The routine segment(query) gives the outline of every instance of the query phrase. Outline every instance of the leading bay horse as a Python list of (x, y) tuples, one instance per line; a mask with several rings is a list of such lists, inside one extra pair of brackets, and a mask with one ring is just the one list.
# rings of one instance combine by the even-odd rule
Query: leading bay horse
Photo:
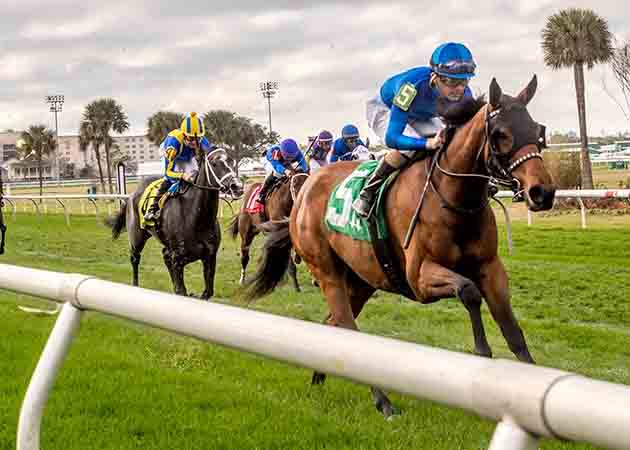
[(133, 271), (133, 285), (138, 287), (138, 275), (141, 253), (148, 239), (153, 236), (163, 245), (162, 254), (176, 294), (187, 295), (184, 279), (184, 266), (198, 260), (202, 260), (205, 288), (201, 295), (201, 299), (209, 299), (213, 294), (216, 259), (221, 239), (220, 227), (217, 221), (217, 216), (220, 192), (239, 198), (244, 190), (233, 169), (233, 164), (223, 149), (216, 149), (202, 156), (198, 155), (200, 169), (194, 182), (181, 194), (167, 201), (161, 213), (156, 227), (141, 228), (138, 204), (145, 189), (155, 178), (143, 181), (124, 204), (119, 213), (109, 224), (112, 228), (112, 235), (115, 240), (126, 225), (129, 236), (130, 259)]
[[(485, 334), (480, 309), (483, 298), (512, 351), (519, 360), (534, 363), (511, 306), (506, 271), (497, 251), (498, 239), (495, 217), (488, 204), (489, 181), (500, 180), (514, 185), (514, 189), (523, 194), (531, 211), (549, 210), (553, 204), (555, 188), (540, 155), (539, 140), (544, 128), (532, 119), (526, 108), (537, 88), (536, 76), (516, 98), (504, 94), (494, 78), (490, 86), (488, 103), (471, 99), (442, 114), (447, 119), (460, 119), (460, 124), (448, 146), (430, 158), (416, 161), (398, 175), (386, 194), (385, 215), (391, 253), (412, 293), (410, 297), (422, 303), (431, 303), (444, 298), (458, 297), (468, 311), (472, 325), (476, 353), (490, 358), (492, 353)], [(397, 292), (399, 288), (391, 283), (377, 260), (372, 244), (329, 230), (324, 221), (328, 200), (333, 189), (357, 167), (357, 163), (347, 162), (327, 166), (309, 178), (300, 191), (289, 220), (275, 225), (266, 243), (261, 265), (244, 296), (251, 301), (272, 291), (286, 269), (291, 245), (305, 262), (320, 285), (329, 309), (327, 324), (357, 330), (356, 319), (370, 296), (378, 289)], [(402, 245), (434, 159), (437, 171), (432, 172), (417, 224), (407, 248)], [(371, 388), (376, 406), (387, 418), (394, 413), (388, 398), (380, 389)], [(326, 375), (315, 372), (312, 383), (323, 383)]]
[[(258, 195), (262, 183), (254, 183), (245, 190), (241, 210), (232, 220), (229, 226), (230, 233), (233, 239), (239, 234), (241, 242), (240, 246), (241, 268), (240, 284), (243, 285), (245, 281), (246, 270), (250, 259), (250, 247), (254, 239), (260, 232), (259, 226), (263, 223), (270, 220), (275, 222), (289, 217), (294, 201), (301, 187), (309, 175), (305, 173), (295, 173), (279, 180), (266, 197), (264, 211), (258, 212), (250, 212), (247, 208), (252, 200), (252, 195)], [(288, 270), (296, 291), (301, 292), (297, 278), (297, 270), (293, 258), (289, 262)]]

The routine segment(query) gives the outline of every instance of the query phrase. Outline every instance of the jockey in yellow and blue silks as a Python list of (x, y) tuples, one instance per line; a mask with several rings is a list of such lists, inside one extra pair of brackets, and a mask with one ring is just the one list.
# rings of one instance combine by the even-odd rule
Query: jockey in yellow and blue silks
[(432, 151), (437, 149), (444, 143), (440, 132), (444, 125), (435, 113), (438, 98), (444, 98), (455, 103), (473, 95), (467, 83), (475, 74), (476, 65), (469, 49), (464, 44), (450, 42), (440, 45), (432, 54), (429, 67), (417, 67), (389, 78), (382, 86), (378, 95), (367, 103), (367, 117), (370, 128), (391, 150), (384, 157), (375, 171), (367, 181), (357, 200), (353, 203), (353, 207), (358, 214), (368, 218), (378, 190), (384, 180), (393, 172), (403, 167), (420, 151)]
[(198, 148), (208, 153), (216, 147), (210, 144), (205, 136), (205, 127), (202, 119), (194, 112), (192, 112), (182, 120), (181, 127), (170, 132), (160, 146), (160, 150), (164, 152), (162, 160), (164, 178), (151, 205), (144, 216), (145, 220), (156, 220), (159, 207), (159, 199), (168, 191), (175, 191), (179, 185), (180, 181), (193, 182), (194, 173), (198, 168), (195, 154)]
[(365, 145), (360, 138), (359, 131), (357, 127), (351, 124), (342, 127), (341, 137), (335, 140), (333, 147), (333, 150), (330, 154), (329, 162), (332, 163), (341, 160), (351, 160), (353, 155), (353, 151), (360, 145), (365, 147)]
[[(272, 185), (279, 179), (287, 175), (287, 171), (308, 173), (309, 169), (308, 165), (304, 156), (295, 140), (291, 139), (285, 139), (279, 144), (273, 146), (266, 150), (266, 156), (265, 168), (267, 176), (259, 195), (259, 203), (264, 203), (267, 194)], [(293, 170), (293, 164), (297, 164), (297, 168)]]

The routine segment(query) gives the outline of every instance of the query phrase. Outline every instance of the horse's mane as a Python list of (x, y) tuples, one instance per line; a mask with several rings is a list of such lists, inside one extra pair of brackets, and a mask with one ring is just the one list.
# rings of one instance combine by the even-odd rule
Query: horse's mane
[(458, 102), (452, 102), (443, 97), (439, 98), (436, 105), (436, 114), (441, 117), (447, 125), (460, 126), (466, 123), (473, 118), (480, 109), (487, 103), (483, 94), (476, 98), (470, 97), (466, 97), (462, 100)]

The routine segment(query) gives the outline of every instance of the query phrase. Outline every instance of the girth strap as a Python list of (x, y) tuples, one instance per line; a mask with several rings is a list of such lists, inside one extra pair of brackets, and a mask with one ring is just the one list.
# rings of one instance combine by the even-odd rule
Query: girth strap
[(370, 237), (377, 260), (392, 287), (391, 292), (400, 294), (412, 300), (418, 300), (407, 282), (406, 278), (399, 265), (396, 256), (387, 239), (380, 239), (378, 233), (377, 214), (371, 214), (367, 220)]

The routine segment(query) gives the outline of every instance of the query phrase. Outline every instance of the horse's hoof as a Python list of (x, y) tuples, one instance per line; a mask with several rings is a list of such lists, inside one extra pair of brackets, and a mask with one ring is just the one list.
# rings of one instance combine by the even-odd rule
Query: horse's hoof
[(311, 384), (312, 385), (323, 385), (325, 381), (326, 377), (326, 374), (321, 373), (317, 372), (314, 372), (312, 377)]
[(319, 287), (319, 284), (317, 280), (313, 278), (311, 281), (312, 285), (315, 287)]

